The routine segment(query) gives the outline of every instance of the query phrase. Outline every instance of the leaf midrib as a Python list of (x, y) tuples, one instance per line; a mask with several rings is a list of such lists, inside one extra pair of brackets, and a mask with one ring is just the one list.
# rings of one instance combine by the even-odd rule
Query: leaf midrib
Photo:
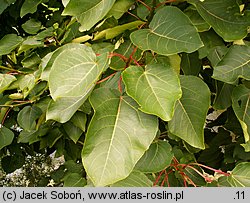
[(117, 127), (118, 122), (119, 120), (121, 108), (121, 104), (123, 100), (123, 99), (122, 95), (119, 100), (119, 102), (117, 110), (117, 115), (115, 121), (113, 130), (110, 141), (109, 147), (107, 153), (106, 159), (103, 167), (102, 174), (101, 174), (99, 182), (102, 182), (102, 180), (106, 173), (107, 166), (109, 159), (111, 151), (113, 145), (112, 145), (114, 140)]
[(185, 108), (181, 102), (182, 101), (178, 100), (179, 103), (184, 112), (185, 116), (186, 115), (191, 126), (193, 131), (195, 132), (196, 137), (198, 137), (197, 133), (194, 128), (191, 120)]
[(236, 22), (227, 20), (222, 18), (218, 16), (213, 13), (212, 13), (203, 6), (202, 6), (201, 2), (199, 5), (204, 12), (208, 12), (207, 13), (215, 18), (216, 18), (222, 21), (230, 24), (241, 25), (245, 25), (246, 23), (242, 22), (244, 21), (240, 22)]

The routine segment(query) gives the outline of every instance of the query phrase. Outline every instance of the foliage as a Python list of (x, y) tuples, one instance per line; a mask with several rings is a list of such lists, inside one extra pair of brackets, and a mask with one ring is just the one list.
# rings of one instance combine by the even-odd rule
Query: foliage
[(25, 165), (26, 157), (33, 157), (38, 153), (47, 157), (54, 152), (56, 157), (64, 157), (65, 163), (56, 170), (51, 170), (41, 184), (32, 184), (46, 187), (53, 179), (53, 186), (112, 186), (116, 187), (141, 186), (249, 186), (250, 154), (250, 121), (249, 117), (250, 79), (250, 31), (250, 6), (247, 0), (94, 0), (40, 0), (0, 1), (0, 151), (1, 165), (5, 173), (11, 173)]

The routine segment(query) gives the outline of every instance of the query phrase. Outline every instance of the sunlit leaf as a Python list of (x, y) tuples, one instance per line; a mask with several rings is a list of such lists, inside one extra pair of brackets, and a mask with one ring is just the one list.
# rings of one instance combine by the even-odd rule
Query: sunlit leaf
[(84, 167), (89, 177), (95, 186), (103, 186), (112, 184), (127, 177), (132, 171), (135, 165), (149, 147), (155, 137), (157, 129), (157, 118), (143, 113), (138, 110), (138, 106), (132, 99), (127, 96), (121, 96), (117, 90), (111, 90), (104, 88), (99, 88), (92, 93), (90, 97), (90, 101), (95, 111), (95, 112), (88, 129), (82, 153), (82, 159)]
[(189, 19), (182, 11), (175, 7), (165, 7), (156, 12), (153, 19), (149, 25), (149, 29), (143, 29), (133, 32), (130, 37), (132, 42), (142, 50), (151, 50), (159, 54), (164, 55), (170, 55), (182, 52), (190, 53), (195, 51), (204, 45), (203, 44), (198, 34), (196, 29)]
[(169, 120), (169, 129), (171, 133), (179, 137), (184, 140), (190, 145), (197, 148), (203, 149), (205, 148), (204, 139), (204, 130), (203, 130), (205, 123), (207, 113), (210, 103), (210, 90), (204, 82), (198, 78), (194, 76), (182, 76), (180, 82), (181, 80), (182, 94), (183, 92), (181, 99), (177, 101), (175, 108), (174, 116), (170, 122)]
[(115, 0), (91, 0), (93, 1), (85, 0), (70, 0), (68, 4), (66, 6), (62, 14), (63, 15), (70, 15), (75, 16), (77, 20), (81, 23), (80, 31), (84, 31), (90, 29), (107, 14), (112, 7), (115, 2)]
[(17, 80), (16, 79), (14, 76), (13, 76), (9, 74), (0, 74), (0, 93), (1, 93), (8, 88), (11, 83)]
[(155, 64), (145, 66), (145, 70), (141, 67), (136, 66), (132, 66), (128, 68), (123, 72), (122, 76), (126, 87), (126, 91), (132, 98), (136, 100), (141, 107), (140, 108), (143, 112), (156, 115), (166, 121), (171, 120), (173, 114), (175, 102), (181, 97), (181, 90), (178, 77), (174, 70), (168, 65)]

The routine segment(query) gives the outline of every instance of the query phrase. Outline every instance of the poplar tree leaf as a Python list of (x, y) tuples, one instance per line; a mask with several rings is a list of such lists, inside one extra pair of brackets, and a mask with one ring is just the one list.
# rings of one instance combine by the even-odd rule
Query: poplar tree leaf
[(3, 126), (0, 126), (0, 150), (7, 146), (11, 144), (14, 138), (14, 133), (10, 130), (7, 128)]
[(190, 53), (195, 51), (204, 45), (201, 40), (195, 27), (186, 15), (179, 9), (175, 7), (168, 6), (161, 9), (157, 11), (149, 25), (149, 29), (144, 29), (138, 30), (134, 32), (130, 35), (131, 41), (142, 50), (151, 50), (159, 54), (164, 55), (172, 55), (177, 53), (184, 52)]
[(6, 55), (8, 54), (16, 48), (22, 43), (23, 39), (22, 37), (18, 36), (15, 34), (9, 34), (5, 35), (1, 40), (0, 38), (0, 56), (2, 55)]
[(171, 164), (172, 159), (174, 155), (172, 151), (172, 147), (171, 146), (168, 142), (164, 141), (159, 141), (159, 142), (151, 144), (150, 148), (147, 150), (143, 156), (136, 165), (135, 169), (145, 173), (155, 173), (161, 171)]
[(87, 174), (95, 186), (103, 186), (110, 185), (129, 176), (138, 160), (142, 157), (145, 152), (149, 147), (156, 135), (158, 127), (158, 122), (157, 117), (146, 114), (138, 110), (138, 106), (134, 100), (127, 96), (121, 96), (118, 90), (113, 90), (105, 88), (99, 88), (92, 93), (89, 99), (93, 107), (95, 112), (89, 125), (84, 144), (82, 155), (82, 161)]
[(35, 130), (36, 122), (36, 121), (42, 114), (42, 112), (40, 108), (35, 106), (26, 106), (20, 111), (17, 117), (17, 121), (20, 126), (25, 130), (29, 131), (31, 130)]
[(157, 64), (149, 64), (151, 65), (146, 65), (145, 70), (141, 67), (136, 66), (132, 66), (128, 68), (123, 72), (122, 77), (126, 87), (126, 92), (141, 106), (140, 109), (141, 111), (158, 116), (165, 121), (170, 121), (173, 115), (174, 107), (176, 102), (181, 96), (181, 89), (179, 80), (177, 75), (173, 69), (169, 65)]
[(0, 93), (1, 93), (7, 89), (12, 82), (16, 81), (16, 78), (13, 76), (9, 74), (0, 74)]
[(78, 20), (81, 25), (79, 29), (82, 32), (90, 29), (98, 22), (103, 19), (112, 7), (115, 2), (115, 0), (91, 0), (93, 1), (85, 0), (70, 0), (68, 4), (66, 6), (62, 14), (63, 15), (69, 15), (74, 16)]
[(248, 162), (241, 162), (243, 163), (239, 163), (232, 171), (230, 175), (231, 176), (224, 176), (219, 178), (219, 186), (223, 186), (238, 187), (250, 187), (250, 163)]
[(62, 49), (54, 53), (55, 57), (51, 56), (51, 62), (47, 63), (51, 65), (51, 69), (49, 73), (49, 87), (51, 95), (54, 101), (50, 103), (46, 117), (47, 120), (52, 119), (62, 123), (67, 122), (73, 115), (77, 110), (86, 100), (93, 89), (97, 81), (102, 73), (105, 69), (107, 65), (109, 60), (106, 53), (102, 53), (101, 55), (97, 57), (91, 48), (85, 45), (72, 43), (73, 44), (68, 44), (58, 49)]
[(230, 48), (226, 54), (218, 64), (214, 67), (213, 78), (230, 84), (235, 84), (238, 80), (240, 78), (244, 78), (250, 80), (250, 47), (246, 46), (235, 45), (230, 47)]
[(207, 0), (203, 1), (197, 0), (188, 0), (196, 6), (197, 10), (206, 22), (211, 25), (218, 35), (219, 35), (226, 41), (232, 41), (239, 40), (246, 37), (248, 32), (247, 31), (248, 26), (250, 26), (250, 17), (248, 13), (241, 13), (239, 5), (237, 0)]
[(204, 138), (204, 128), (206, 117), (210, 104), (210, 91), (207, 85), (200, 79), (194, 76), (181, 76), (180, 79), (182, 90), (182, 95), (181, 99), (177, 101), (175, 108), (174, 115), (171, 121), (169, 121), (169, 129), (171, 133), (179, 137), (185, 141), (190, 145), (196, 148), (205, 149)]
[(153, 186), (153, 182), (143, 173), (139, 171), (135, 171), (135, 169), (128, 177), (123, 180), (117, 182), (110, 186), (113, 187), (151, 187)]
[(250, 139), (250, 89), (247, 88), (243, 85), (239, 85), (233, 90), (232, 97), (232, 106), (235, 113), (242, 127), (243, 132), (244, 134), (245, 142), (248, 142)]

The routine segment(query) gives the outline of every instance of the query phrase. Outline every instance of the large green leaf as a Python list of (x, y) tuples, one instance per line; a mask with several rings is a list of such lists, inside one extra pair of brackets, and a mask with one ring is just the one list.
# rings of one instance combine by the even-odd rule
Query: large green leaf
[(190, 145), (194, 147), (203, 149), (205, 148), (204, 141), (204, 128), (207, 112), (210, 105), (210, 91), (207, 85), (200, 79), (194, 76), (182, 76), (180, 81), (181, 81), (182, 92), (183, 94), (181, 99), (176, 103), (174, 115), (172, 119), (169, 123), (169, 129), (171, 133), (179, 137), (185, 141)]
[(153, 19), (149, 25), (149, 29), (143, 29), (133, 32), (130, 37), (133, 43), (141, 49), (144, 50), (151, 50), (159, 54), (166, 55), (170, 55), (182, 52), (186, 52), (190, 53), (195, 51), (204, 45), (203, 44), (198, 34), (196, 29), (189, 19), (182, 11), (175, 7), (168, 6), (161, 9), (154, 15)]
[(174, 154), (172, 152), (172, 148), (170, 144), (168, 142), (164, 141), (159, 141), (159, 142), (151, 144), (150, 148), (146, 151), (142, 158), (140, 159), (136, 165), (135, 169), (145, 173), (155, 173), (163, 170), (168, 166), (170, 165)]
[(153, 64), (145, 66), (145, 70), (141, 67), (136, 66), (132, 66), (128, 68), (123, 72), (122, 76), (126, 87), (126, 91), (132, 98), (136, 100), (141, 107), (140, 110), (146, 113), (153, 114), (158, 116), (164, 120), (167, 121), (171, 120), (172, 116), (173, 116), (174, 106), (176, 102), (181, 96), (181, 89), (178, 77), (174, 70), (167, 64), (166, 65), (160, 64)]
[(63, 123), (69, 120), (81, 105), (82, 105), (89, 95), (99, 77), (106, 67), (108, 60), (107, 54), (103, 54), (97, 58), (95, 54), (91, 48), (84, 45), (78, 44), (68, 44), (58, 49), (62, 49), (54, 53), (56, 56), (54, 58), (52, 54), (51, 60), (48, 64), (52, 63), (50, 72), (49, 73), (49, 86), (51, 94), (53, 100), (49, 106), (48, 111), (46, 117), (47, 120), (52, 119)]
[(245, 14), (245, 15), (240, 12), (239, 4), (238, 4), (237, 0), (207, 0), (203, 1), (197, 0), (188, 0), (195, 5), (197, 9), (200, 14), (213, 28), (225, 41), (231, 41), (238, 40), (243, 38), (248, 34), (247, 29), (250, 24), (250, 18), (249, 14)]
[(153, 182), (150, 180), (149, 179), (146, 175), (141, 172), (137, 171), (133, 171), (128, 177), (123, 180), (119, 181), (111, 186), (112, 187), (151, 187), (153, 186)]
[(219, 185), (222, 186), (239, 187), (250, 187), (250, 163), (248, 162), (243, 162), (239, 164), (233, 169), (233, 170), (230, 175), (230, 176), (223, 177), (219, 178)]
[(62, 14), (63, 15), (68, 15), (75, 16), (78, 21), (80, 22), (81, 26), (78, 30), (83, 31), (91, 29), (98, 21), (102, 20), (112, 7), (115, 2), (115, 0), (91, 0), (93, 1), (85, 0), (70, 0), (70, 1), (66, 6)]
[(9, 54), (10, 52), (16, 48), (22, 43), (23, 39), (22, 37), (18, 36), (15, 34), (8, 34), (4, 36), (0, 41), (0, 56), (3, 55)]
[(232, 95), (232, 106), (235, 113), (240, 123), (241, 124), (245, 139), (245, 142), (248, 142), (250, 139), (250, 89), (246, 88), (244, 85), (240, 85), (234, 89)]
[(233, 45), (219, 63), (214, 67), (213, 78), (230, 84), (234, 84), (237, 82), (238, 78), (244, 78), (249, 80), (250, 78), (250, 47), (246, 46)]
[(112, 184), (127, 177), (132, 171), (135, 165), (149, 147), (155, 137), (158, 127), (157, 117), (145, 114), (139, 111), (137, 103), (127, 96), (121, 96), (118, 90), (112, 90), (105, 88), (99, 88), (92, 93), (90, 97), (90, 101), (95, 111), (94, 115), (90, 123), (87, 133), (82, 153), (82, 162), (89, 177), (95, 186), (103, 186)]
[(10, 130), (7, 128), (3, 126), (0, 126), (0, 150), (6, 146), (7, 146), (11, 144), (14, 138), (14, 133)]
[(8, 88), (10, 84), (16, 80), (17, 79), (13, 76), (9, 74), (0, 74), (0, 93), (1, 93)]

